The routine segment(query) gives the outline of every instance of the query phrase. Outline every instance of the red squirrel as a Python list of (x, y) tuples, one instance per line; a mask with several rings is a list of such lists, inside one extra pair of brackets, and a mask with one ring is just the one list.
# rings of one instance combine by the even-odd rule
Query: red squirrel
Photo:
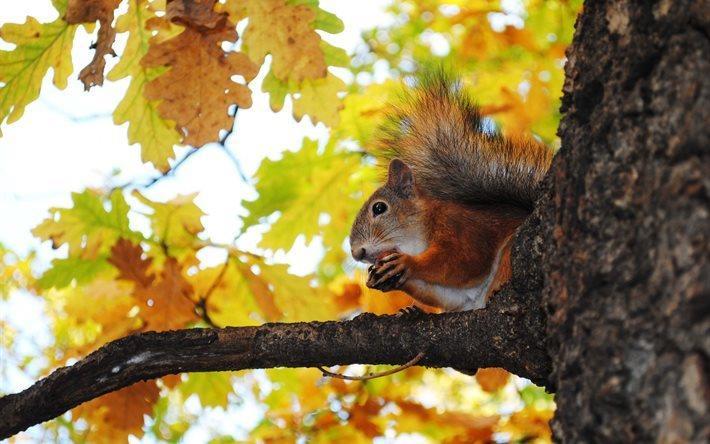
[(367, 286), (384, 291), (402, 290), (421, 303), (452, 311), (484, 308), (490, 296), (511, 276), (510, 247), (512, 235), (530, 213), (538, 193), (539, 184), (549, 168), (553, 155), (551, 149), (533, 139), (507, 138), (496, 132), (486, 130), (481, 114), (460, 81), (439, 70), (421, 77), (393, 108), (379, 134), (375, 147), (385, 160), (390, 160), (387, 181), (366, 201), (355, 220), (349, 237), (353, 259), (371, 264)]

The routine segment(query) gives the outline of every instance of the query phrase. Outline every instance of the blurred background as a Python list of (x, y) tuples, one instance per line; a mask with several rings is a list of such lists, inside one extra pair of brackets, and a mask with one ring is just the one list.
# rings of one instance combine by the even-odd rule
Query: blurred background
[[(367, 148), (392, 96), (413, 77), (422, 61), (441, 63), (451, 68), (471, 87), (491, 126), (509, 134), (530, 133), (555, 148), (565, 56), (581, 1), (550, 0), (454, 1), (412, 0), (341, 2), (300, 2), (330, 20), (330, 25), (312, 31), (342, 53), (330, 58), (329, 76), (340, 79), (337, 93), (318, 109), (334, 108), (330, 114), (303, 112), (293, 103), (308, 94), (305, 89), (278, 96), (273, 85), (272, 56), (267, 56), (251, 86), (253, 106), (237, 110), (233, 131), (201, 147), (177, 146), (169, 168), (157, 168), (140, 153), (145, 141), (131, 135), (117, 107), (129, 90), (131, 76), (112, 80), (86, 93), (76, 74), (94, 57), (89, 47), (96, 38), (95, 26), (78, 26), (71, 51), (73, 71), (64, 90), (55, 87), (51, 73), (40, 78), (41, 92), (16, 123), (0, 122), (0, 395), (20, 391), (54, 368), (71, 363), (106, 342), (133, 332), (201, 326), (255, 325), (268, 321), (344, 319), (363, 311), (391, 314), (413, 302), (405, 295), (366, 289), (361, 268), (348, 259), (346, 238), (353, 216), (366, 196), (377, 186), (378, 172)], [(411, 368), (390, 377), (361, 382), (324, 379), (317, 369), (283, 369), (180, 375), (138, 384), (98, 399), (12, 438), (18, 442), (490, 442), (547, 442), (550, 438), (548, 423), (555, 409), (551, 397), (527, 381), (496, 369), (481, 372), (474, 378), (449, 370)], [(118, 276), (114, 248), (119, 237), (132, 241), (160, 285), (174, 267), (188, 290), (184, 299), (141, 299), (135, 287)], [(28, 15), (41, 23), (54, 23), (65, 6), (61, 1), (27, 0), (2, 5), (0, 24), (24, 23)], [(147, 5), (160, 11), (160, 2), (121, 1), (118, 17)], [(4, 25), (0, 34), (0, 52), (17, 50)], [(119, 31), (114, 48), (120, 57), (132, 33)], [(249, 35), (249, 19), (234, 15), (239, 35)], [(351, 366), (337, 371), (358, 375), (377, 367)], [(0, 74), (0, 100), (14, 84)], [(108, 58), (107, 73), (120, 61)], [(228, 51), (242, 49), (240, 39)], [(218, 2), (231, 13), (231, 2)]]

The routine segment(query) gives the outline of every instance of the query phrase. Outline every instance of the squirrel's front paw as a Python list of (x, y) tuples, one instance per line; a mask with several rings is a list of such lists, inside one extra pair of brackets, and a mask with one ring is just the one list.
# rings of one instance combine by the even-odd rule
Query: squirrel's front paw
[(369, 270), (369, 277), (366, 285), (370, 288), (377, 289), (383, 291), (390, 291), (401, 287), (406, 282), (410, 275), (409, 256), (399, 253), (393, 253), (377, 261)]

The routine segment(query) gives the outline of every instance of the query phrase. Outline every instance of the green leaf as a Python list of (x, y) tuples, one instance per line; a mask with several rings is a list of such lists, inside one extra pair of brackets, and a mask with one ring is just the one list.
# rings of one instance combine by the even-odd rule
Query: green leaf
[(316, 14), (316, 18), (313, 24), (315, 29), (319, 29), (331, 34), (336, 34), (344, 31), (344, 25), (343, 21), (334, 14), (319, 8), (318, 9)]
[(71, 284), (74, 279), (78, 285), (88, 282), (98, 275), (108, 270), (112, 269), (106, 260), (106, 257), (100, 257), (93, 259), (84, 259), (76, 257), (71, 257), (62, 259), (54, 259), (50, 268), (38, 279), (37, 283), (41, 289), (47, 289), (52, 288), (61, 289)]
[(299, 235), (304, 235), (307, 243), (323, 231), (324, 218), (331, 218), (331, 223), (335, 222), (344, 236), (351, 221), (343, 220), (342, 213), (351, 214), (353, 208), (360, 207), (350, 177), (360, 168), (359, 156), (354, 153), (337, 150), (330, 144), (320, 153), (317, 141), (305, 138), (299, 152), (286, 152), (280, 161), (264, 160), (256, 174), (258, 199), (244, 204), (249, 214), (244, 220), (245, 228), (263, 221), (276, 212), (280, 212), (280, 216), (264, 236), (260, 244), (264, 248), (289, 250)]
[(312, 25), (314, 29), (318, 29), (331, 34), (336, 34), (344, 31), (344, 22), (334, 14), (324, 10), (319, 7), (319, 0), (288, 0), (286, 3), (293, 6), (300, 5), (300, 4), (307, 5), (316, 10), (316, 16)]
[(324, 54), (326, 64), (331, 66), (344, 67), (348, 67), (350, 63), (350, 58), (345, 50), (341, 48), (336, 47), (324, 41), (321, 41), (321, 48)]
[[(226, 268), (222, 265), (203, 269), (194, 275), (188, 277), (198, 297), (206, 299), (207, 303), (207, 311), (213, 322), (220, 326), (240, 326), (257, 325), (265, 320), (276, 320), (280, 317), (280, 313), (274, 318), (263, 312), (259, 303), (270, 302), (273, 306), (273, 296), (266, 284), (259, 286), (257, 282), (252, 282), (256, 277), (250, 273), (249, 269), (238, 266), (237, 259), (230, 258), (229, 262)], [(272, 299), (267, 302), (263, 299)]]
[(228, 404), (229, 393), (233, 393), (232, 381), (231, 380), (232, 374), (228, 372), (214, 372), (212, 373), (189, 373), (187, 380), (180, 385), (180, 390), (186, 398), (194, 394), (198, 396), (200, 402), (203, 407), (220, 407), (225, 408)]
[[(0, 51), (0, 123), (6, 120), (8, 124), (18, 120), (22, 116), (27, 105), (38, 98), (43, 80), (48, 70), (52, 68), (54, 72), (53, 82), (56, 87), (63, 90), (67, 85), (67, 80), (73, 69), (71, 55), (74, 35), (77, 27), (58, 19), (50, 23), (41, 23), (29, 16), (24, 24), (6, 24), (0, 27), (0, 38), (16, 46), (12, 51)], [(56, 2), (58, 8), (63, 8), (64, 3)]]
[(140, 239), (140, 235), (130, 230), (128, 219), (129, 207), (122, 194), (119, 190), (113, 191), (106, 202), (105, 196), (91, 190), (86, 190), (80, 193), (72, 193), (73, 206), (69, 208), (51, 208), (49, 217), (32, 230), (33, 234), (43, 240), (51, 240), (55, 249), (64, 244), (68, 244), (70, 257), (97, 258), (102, 253), (107, 255), (110, 248), (119, 237), (124, 237), (130, 239)]
[(268, 93), (270, 98), (270, 106), (273, 112), (279, 112), (283, 107), (287, 94), (289, 94), (289, 87), (287, 83), (278, 79), (274, 74), (272, 70), (269, 70), (262, 83), (262, 91)]

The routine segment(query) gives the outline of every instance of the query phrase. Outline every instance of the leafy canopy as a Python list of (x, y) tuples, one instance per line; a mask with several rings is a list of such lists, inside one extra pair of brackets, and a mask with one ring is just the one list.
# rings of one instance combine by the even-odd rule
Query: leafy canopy
[[(345, 51), (324, 41), (318, 31), (337, 34), (343, 30), (343, 24), (336, 16), (321, 9), (317, 0), (229, 0), (225, 2), (214, 0), (128, 0), (128, 10), (113, 26), (114, 11), (122, 1), (116, 0), (54, 0), (54, 6), (61, 17), (53, 22), (43, 24), (30, 17), (25, 24), (4, 24), (0, 30), (0, 38), (18, 46), (12, 51), (0, 51), (0, 124), (14, 122), (22, 116), (25, 106), (39, 97), (42, 79), (51, 67), (54, 71), (54, 85), (63, 89), (72, 70), (71, 50), (77, 24), (99, 22), (94, 58), (78, 75), (86, 89), (103, 84), (106, 56), (114, 54), (113, 44), (117, 33), (128, 33), (128, 41), (117, 62), (106, 78), (113, 81), (131, 77), (130, 86), (114, 112), (114, 119), (117, 124), (128, 122), (128, 143), (141, 143), (142, 161), (151, 163), (160, 171), (168, 171), (175, 144), (199, 146), (220, 141), (221, 133), (231, 129), (237, 109), (251, 107), (251, 91), (246, 85), (258, 72), (268, 54), (272, 56), (268, 77), (273, 109), (281, 109), (286, 95), (294, 95), (294, 116), (299, 120), (306, 114), (315, 122), (336, 125), (341, 102), (338, 94), (346, 88), (344, 82), (328, 71), (328, 66), (347, 66), (350, 60)], [(248, 24), (240, 40), (236, 30), (236, 22), (247, 19)], [(245, 51), (234, 50), (240, 44)]]
[[(417, 69), (417, 60), (437, 59), (452, 67), (471, 86), (490, 123), (509, 133), (531, 132), (554, 146), (565, 49), (570, 42), (579, 0), (525, 0), (514, 11), (493, 0), (395, 0), (387, 6), (391, 24), (364, 32), (362, 45), (351, 54), (328, 43), (328, 35), (344, 31), (342, 19), (322, 9), (317, 0), (53, 0), (59, 18), (46, 24), (29, 17), (25, 23), (0, 25), (0, 38), (16, 47), (0, 52), (0, 125), (12, 124), (39, 95), (43, 79), (51, 68), (55, 87), (64, 88), (73, 70), (71, 52), (75, 32), (80, 23), (97, 34), (93, 60), (77, 74), (87, 88), (104, 83), (105, 57), (113, 53), (116, 33), (127, 38), (105, 80), (130, 79), (113, 115), (116, 125), (127, 123), (128, 142), (141, 144), (141, 159), (168, 173), (176, 144), (199, 146), (219, 141), (233, 126), (236, 113), (246, 112), (259, 88), (252, 79), (263, 69), (261, 88), (276, 113), (291, 99), (294, 117), (324, 123), (330, 130), (327, 140), (304, 139), (299, 150), (263, 161), (253, 180), (255, 198), (244, 202), (241, 232), (262, 233), (257, 249), (244, 248), (238, 239), (227, 244), (212, 242), (193, 193), (158, 202), (136, 184), (78, 191), (67, 208), (50, 208), (48, 217), (33, 229), (33, 234), (58, 251), (51, 263), (33, 267), (35, 256), (20, 257), (0, 245), (0, 295), (4, 301), (20, 291), (30, 291), (44, 302), (53, 340), (41, 358), (31, 356), (14, 340), (22, 331), (2, 320), (2, 344), (11, 365), (33, 376), (80, 357), (111, 340), (136, 332), (208, 326), (256, 325), (264, 322), (346, 318), (357, 312), (392, 313), (412, 302), (403, 292), (383, 294), (365, 287), (363, 273), (354, 270), (343, 244), (356, 211), (380, 178), (367, 151), (391, 98)], [(411, 368), (393, 376), (364, 383), (326, 380), (314, 369), (280, 369), (253, 372), (180, 375), (137, 384), (95, 400), (44, 426), (49, 433), (79, 442), (122, 442), (130, 435), (175, 443), (200, 424), (197, 416), (225, 410), (235, 419), (243, 402), (255, 403), (262, 410), (257, 424), (245, 431), (250, 441), (369, 442), (376, 437), (412, 434), (431, 442), (482, 442), (494, 439), (548, 441), (553, 404), (548, 394), (500, 369), (480, 370), (474, 379), (452, 371)], [(322, 256), (312, 274), (296, 275), (275, 258), (300, 242), (319, 245)], [(213, 442), (235, 442), (219, 428), (207, 430)], [(207, 251), (218, 251), (222, 261), (205, 261)], [(185, 406), (188, 399), (199, 401), (199, 414)], [(347, 68), (348, 76), (338, 77), (332, 67)], [(358, 366), (343, 370), (351, 374), (362, 371)]]

